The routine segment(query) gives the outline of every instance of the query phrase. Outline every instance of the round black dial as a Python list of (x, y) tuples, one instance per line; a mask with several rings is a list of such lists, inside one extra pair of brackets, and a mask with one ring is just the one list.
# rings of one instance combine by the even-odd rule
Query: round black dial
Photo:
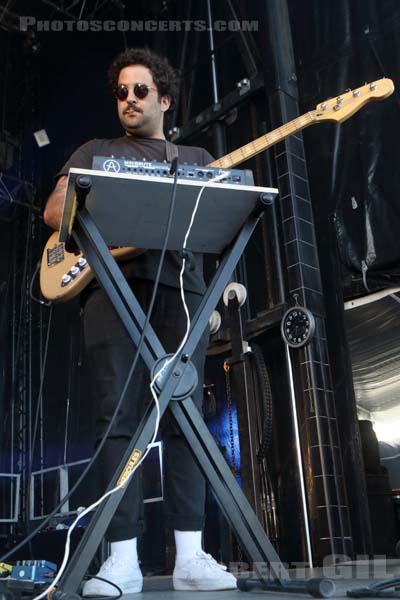
[(315, 320), (313, 314), (306, 308), (300, 306), (296, 306), (289, 309), (285, 314), (282, 320), (281, 327), (281, 333), (284, 340), (290, 347), (297, 348), (304, 346), (309, 342), (315, 331)]

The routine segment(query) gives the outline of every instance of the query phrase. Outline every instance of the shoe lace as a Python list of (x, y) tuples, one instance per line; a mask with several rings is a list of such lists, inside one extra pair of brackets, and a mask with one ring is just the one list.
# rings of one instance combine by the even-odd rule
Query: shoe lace
[(120, 557), (115, 553), (106, 559), (106, 560), (102, 565), (99, 572), (100, 576), (108, 574), (112, 572), (119, 572), (122, 570), (124, 573), (127, 569), (133, 571), (140, 570), (139, 564), (136, 565), (131, 563)]
[(200, 551), (196, 553), (196, 561), (200, 561), (203, 565), (206, 564), (208, 568), (213, 569), (213, 570), (217, 569), (225, 571), (228, 570), (226, 566), (217, 562), (211, 555), (206, 553), (204, 551)]
[(104, 572), (109, 572), (117, 562), (116, 555), (114, 554), (109, 557), (106, 560), (101, 567), (101, 572), (106, 573)]

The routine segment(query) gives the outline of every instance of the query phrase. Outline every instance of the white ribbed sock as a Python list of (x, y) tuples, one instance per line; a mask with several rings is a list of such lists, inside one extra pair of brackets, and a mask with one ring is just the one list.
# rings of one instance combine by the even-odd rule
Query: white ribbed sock
[(115, 555), (117, 559), (136, 565), (138, 564), (137, 543), (137, 537), (130, 539), (111, 543), (111, 555)]
[(202, 531), (182, 531), (174, 530), (175, 543), (176, 547), (176, 562), (185, 562), (196, 555), (196, 551), (197, 552), (202, 550)]

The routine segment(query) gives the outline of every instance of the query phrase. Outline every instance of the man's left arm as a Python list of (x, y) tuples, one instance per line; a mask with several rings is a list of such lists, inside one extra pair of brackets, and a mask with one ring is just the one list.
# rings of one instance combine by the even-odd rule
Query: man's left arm
[(72, 155), (55, 177), (57, 180), (55, 187), (49, 197), (46, 204), (43, 215), (44, 220), (47, 225), (55, 230), (59, 230), (62, 216), (64, 201), (68, 180), (68, 175), (69, 169), (73, 167), (90, 169), (92, 164), (92, 159), (94, 152), (94, 146), (97, 140), (91, 140), (78, 148)]
[(56, 185), (53, 191), (48, 198), (43, 214), (44, 222), (50, 227), (55, 230), (59, 230), (60, 227), (65, 195), (67, 186), (68, 178), (67, 176), (61, 176), (58, 180)]

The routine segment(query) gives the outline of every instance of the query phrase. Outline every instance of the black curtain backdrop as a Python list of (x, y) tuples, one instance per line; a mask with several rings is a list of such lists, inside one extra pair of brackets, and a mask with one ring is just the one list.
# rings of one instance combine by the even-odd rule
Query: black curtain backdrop
[[(371, 102), (347, 121), (340, 125), (325, 123), (306, 130), (305, 137), (313, 205), (323, 271), (332, 272), (330, 264), (336, 259), (335, 254), (338, 249), (341, 266), (345, 297), (367, 293), (368, 289), (398, 284), (400, 280), (398, 231), (400, 227), (400, 206), (399, 202), (400, 172), (397, 166), (400, 128), (399, 93), (397, 89), (391, 97), (381, 102)], [(348, 89), (385, 77), (393, 78), (395, 86), (399, 84), (400, 66), (400, 6), (395, 0), (343, 1), (328, 4), (315, 0), (290, 3), (292, 24), (298, 68), (301, 104), (304, 111), (314, 107), (319, 102), (338, 95)], [(337, 242), (337, 247), (332, 243), (332, 232)], [(366, 272), (363, 283), (362, 270)]]

